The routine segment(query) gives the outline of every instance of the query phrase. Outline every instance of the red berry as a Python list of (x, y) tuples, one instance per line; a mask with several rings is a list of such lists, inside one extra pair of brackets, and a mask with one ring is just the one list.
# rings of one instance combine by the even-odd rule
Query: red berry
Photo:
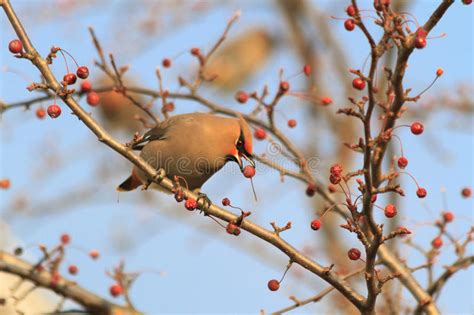
[(191, 48), (190, 53), (191, 51), (191, 54), (195, 56), (199, 56), (200, 54), (200, 49), (198, 48)]
[(330, 178), (330, 182), (334, 185), (335, 185), (339, 184), (342, 179), (343, 178), (339, 175), (331, 174), (329, 180)]
[(65, 82), (69, 85), (73, 85), (76, 82), (77, 78), (75, 74), (73, 73), (69, 73), (65, 75), (64, 74), (63, 81)]
[(167, 102), (164, 106), (163, 110), (166, 112), (170, 112), (174, 111), (175, 107), (175, 104), (172, 102)]
[(89, 75), (89, 70), (86, 66), (82, 66), (78, 68), (76, 72), (77, 76), (78, 77), (82, 79), (86, 79)]
[(463, 188), (461, 192), (461, 193), (464, 198), (468, 198), (471, 197), (472, 193), (472, 190), (471, 189), (466, 187), (467, 188)]
[(262, 128), (259, 127), (255, 129), (254, 133), (254, 137), (259, 140), (264, 140), (266, 137), (266, 131)]
[(277, 291), (279, 289), (280, 285), (279, 281), (275, 279), (273, 279), (269, 281), (267, 285), (270, 291)]
[(303, 69), (303, 73), (307, 76), (309, 77), (312, 71), (311, 65), (307, 64), (305, 65), (304, 65)]
[(346, 14), (347, 12), (348, 16), (351, 16), (352, 17), (356, 15), (356, 10), (354, 6), (353, 5), (349, 5), (346, 9)]
[(249, 96), (246, 92), (242, 91), (240, 91), (236, 93), (235, 98), (239, 103), (243, 104), (247, 102), (249, 98)]
[(184, 199), (184, 194), (182, 190), (177, 190), (174, 195), (175, 199), (178, 203), (182, 202)]
[(392, 204), (389, 204), (385, 207), (384, 212), (385, 216), (388, 218), (392, 218), (397, 215), (397, 211), (396, 207)]
[(10, 180), (8, 179), (1, 179), (0, 182), (0, 188), (3, 189), (8, 189), (10, 186)]
[(78, 267), (75, 265), (70, 265), (68, 268), (68, 272), (72, 275), (76, 275), (78, 271)]
[(41, 107), (36, 110), (36, 114), (37, 118), (42, 119), (45, 117), (46, 113), (45, 109), (42, 107)]
[(427, 194), (427, 193), (426, 189), (419, 187), (416, 192), (417, 196), (420, 198), (425, 198)]
[(408, 165), (408, 161), (407, 158), (406, 158), (402, 156), (402, 157), (399, 158), (397, 164), (398, 162), (398, 166), (402, 169), (403, 169)]
[(87, 103), (91, 106), (97, 106), (99, 104), (100, 100), (100, 98), (99, 94), (93, 91), (88, 93), (86, 99)]
[(462, 0), (462, 3), (465, 5), (470, 5), (472, 2), (472, 0)]
[(122, 294), (123, 292), (123, 287), (118, 284), (113, 284), (109, 289), (110, 294), (114, 297), (116, 297)]
[(61, 243), (65, 245), (69, 243), (71, 239), (69, 234), (65, 233), (61, 235), (60, 239)]
[(296, 127), (297, 123), (298, 122), (294, 119), (289, 119), (287, 125), (288, 123), (288, 127), (292, 128)]
[(355, 21), (352, 19), (348, 19), (344, 22), (344, 26), (347, 31), (353, 31), (355, 28)]
[(318, 219), (313, 219), (315, 220), (311, 221), (311, 229), (315, 230), (316, 231), (320, 229), (321, 225), (321, 221)]
[(350, 260), (358, 260), (361, 256), (361, 251), (356, 248), (352, 248), (347, 252), (349, 253), (347, 253)]
[(422, 123), (420, 122), (414, 122), (413, 124), (412, 122), (411, 128), (410, 126), (411, 132), (415, 135), (419, 135), (423, 133), (424, 129), (424, 127)]
[(343, 170), (343, 169), (342, 165), (335, 163), (337, 164), (332, 165), (330, 169), (330, 173), (334, 175), (340, 176), (342, 174)]
[(280, 93), (284, 93), (288, 91), (290, 88), (290, 86), (288, 82), (286, 81), (281, 81), (279, 87), (279, 89)]
[(428, 33), (427, 32), (427, 31), (423, 29), (425, 28), (420, 27), (416, 30), (416, 36), (418, 37), (422, 37), (426, 38)]
[(433, 248), (434, 248), (438, 249), (442, 247), (443, 243), (442, 239), (439, 236), (434, 239), (433, 239), (431, 243)]
[(329, 184), (328, 187), (328, 191), (331, 193), (335, 193), (337, 190), (335, 186), (331, 184)]
[(361, 78), (355, 78), (352, 82), (353, 89), (354, 88), (358, 90), (362, 90), (364, 89), (366, 84), (365, 81)]
[(256, 172), (254, 167), (249, 165), (248, 165), (244, 168), (243, 173), (243, 175), (247, 178), (252, 178), (255, 174)]
[(163, 67), (168, 68), (170, 67), (172, 62), (171, 61), (169, 58), (164, 58), (166, 59), (163, 59), (162, 63)]
[(90, 81), (83, 81), (81, 85), (81, 92), (86, 93), (86, 92), (90, 92), (92, 89), (92, 85)]
[(10, 41), (10, 42), (8, 47), (10, 52), (14, 54), (18, 54), (18, 53), (22, 52), (23, 48), (22, 42), (18, 39), (17, 39)]
[(53, 104), (49, 106), (48, 105), (47, 111), (48, 115), (52, 118), (56, 118), (61, 115), (61, 108), (57, 104)]
[(417, 49), (424, 49), (422, 48), (426, 47), (427, 43), (426, 37), (422, 36), (417, 36), (415, 39), (415, 40), (414, 44)]
[(382, 11), (384, 5), (386, 6), (390, 5), (391, 0), (374, 0), (374, 8), (378, 11)]
[(185, 203), (185, 208), (188, 210), (192, 211), (196, 209), (197, 207), (197, 202), (196, 200), (192, 198), (188, 198)]
[(236, 225), (232, 223), (228, 223), (226, 227), (226, 232), (229, 234), (237, 236), (241, 233), (240, 228)]
[(89, 256), (93, 259), (98, 259), (100, 254), (99, 255), (99, 251), (97, 250), (92, 250), (89, 252)]
[(228, 206), (232, 203), (231, 202), (229, 198), (223, 198), (222, 201), (222, 205), (224, 206)]
[(454, 216), (452, 212), (448, 211), (443, 213), (443, 220), (446, 222), (450, 222), (454, 220)]
[(444, 70), (442, 68), (438, 68), (436, 72), (436, 74), (438, 77), (443, 75), (444, 74)]
[(321, 100), (322, 104), (325, 105), (330, 105), (333, 101), (331, 97), (325, 96), (326, 97), (322, 97)]
[(309, 197), (311, 197), (315, 195), (316, 190), (316, 186), (313, 184), (309, 184), (306, 189), (306, 195)]

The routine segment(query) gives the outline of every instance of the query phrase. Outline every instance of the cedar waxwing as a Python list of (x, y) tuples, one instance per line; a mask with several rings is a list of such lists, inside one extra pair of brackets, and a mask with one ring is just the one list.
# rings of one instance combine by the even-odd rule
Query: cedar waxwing
[[(136, 106), (126, 97), (120, 93), (115, 91), (110, 91), (108, 92), (100, 93), (100, 101), (99, 112), (104, 123), (107, 128), (117, 130), (131, 131), (133, 132), (143, 129), (143, 124), (134, 117), (137, 115), (147, 118), (141, 109)], [(113, 81), (104, 76), (97, 80), (97, 86), (109, 86), (113, 84)], [(139, 103), (146, 104), (145, 99), (139, 95), (137, 95), (130, 93)], [(135, 80), (131, 80), (129, 79), (124, 82), (126, 86), (129, 85), (137, 85)]]
[(263, 67), (271, 55), (277, 43), (275, 38), (265, 29), (257, 28), (251, 28), (237, 37), (228, 41), (220, 48), (216, 52), (210, 59), (205, 68), (205, 74), (210, 77), (217, 76), (211, 83), (221, 91), (233, 93), (258, 71)]
[[(189, 190), (199, 189), (212, 175), (223, 167), (227, 161), (235, 161), (243, 171), (242, 159), (247, 160), (254, 168), (255, 164), (252, 158), (252, 136), (249, 126), (243, 118), (228, 118), (205, 113), (189, 113), (170, 117), (146, 133), (141, 140), (134, 144), (132, 148), (136, 150), (141, 150), (141, 157), (152, 166), (157, 169), (164, 168), (167, 177), (173, 180), (176, 175), (185, 180)], [(130, 191), (149, 181), (139, 168), (134, 167), (131, 174), (116, 190), (121, 191)]]

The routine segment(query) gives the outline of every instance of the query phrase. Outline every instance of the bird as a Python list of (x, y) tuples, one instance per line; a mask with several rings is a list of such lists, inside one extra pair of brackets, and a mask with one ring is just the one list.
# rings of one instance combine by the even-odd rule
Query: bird
[[(255, 168), (255, 163), (253, 157), (252, 134), (249, 126), (243, 117), (232, 118), (219, 116), (208, 113), (200, 113), (196, 112), (171, 116), (144, 134), (142, 138), (134, 142), (132, 149), (141, 151), (139, 156), (156, 169), (164, 169), (166, 176), (172, 180), (176, 178), (183, 180), (188, 189), (199, 193), (202, 185), (229, 161), (236, 162), (243, 173), (243, 159)], [(117, 187), (117, 191), (131, 191), (142, 185), (148, 185), (151, 180), (135, 165), (130, 176)]]

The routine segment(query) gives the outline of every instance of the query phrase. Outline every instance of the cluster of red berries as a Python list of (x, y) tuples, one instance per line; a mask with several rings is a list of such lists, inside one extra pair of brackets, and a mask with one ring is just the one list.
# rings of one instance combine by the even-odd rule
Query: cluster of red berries
[[(229, 234), (237, 236), (240, 235), (241, 231), (239, 226), (232, 221), (228, 223), (226, 227), (226, 232)], [(231, 202), (229, 198), (223, 198), (222, 201), (222, 205), (225, 206), (231, 206)]]
[(339, 164), (334, 164), (330, 169), (330, 175), (329, 179), (332, 184), (335, 185), (339, 184), (342, 178), (342, 174), (343, 170), (342, 166)]
[(235, 224), (231, 222), (229, 222), (226, 227), (226, 232), (229, 234), (237, 236), (240, 235), (241, 232), (240, 227)]

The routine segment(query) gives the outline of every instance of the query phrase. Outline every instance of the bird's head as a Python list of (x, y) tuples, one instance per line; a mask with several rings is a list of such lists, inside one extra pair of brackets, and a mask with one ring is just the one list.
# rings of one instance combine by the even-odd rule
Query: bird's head
[(253, 159), (252, 134), (248, 125), (244, 118), (240, 116), (238, 122), (238, 131), (234, 133), (235, 137), (233, 146), (232, 146), (231, 151), (227, 156), (228, 160), (236, 162), (239, 166), (242, 171), (243, 169), (243, 163), (242, 159), (246, 160), (255, 168), (255, 163)]

